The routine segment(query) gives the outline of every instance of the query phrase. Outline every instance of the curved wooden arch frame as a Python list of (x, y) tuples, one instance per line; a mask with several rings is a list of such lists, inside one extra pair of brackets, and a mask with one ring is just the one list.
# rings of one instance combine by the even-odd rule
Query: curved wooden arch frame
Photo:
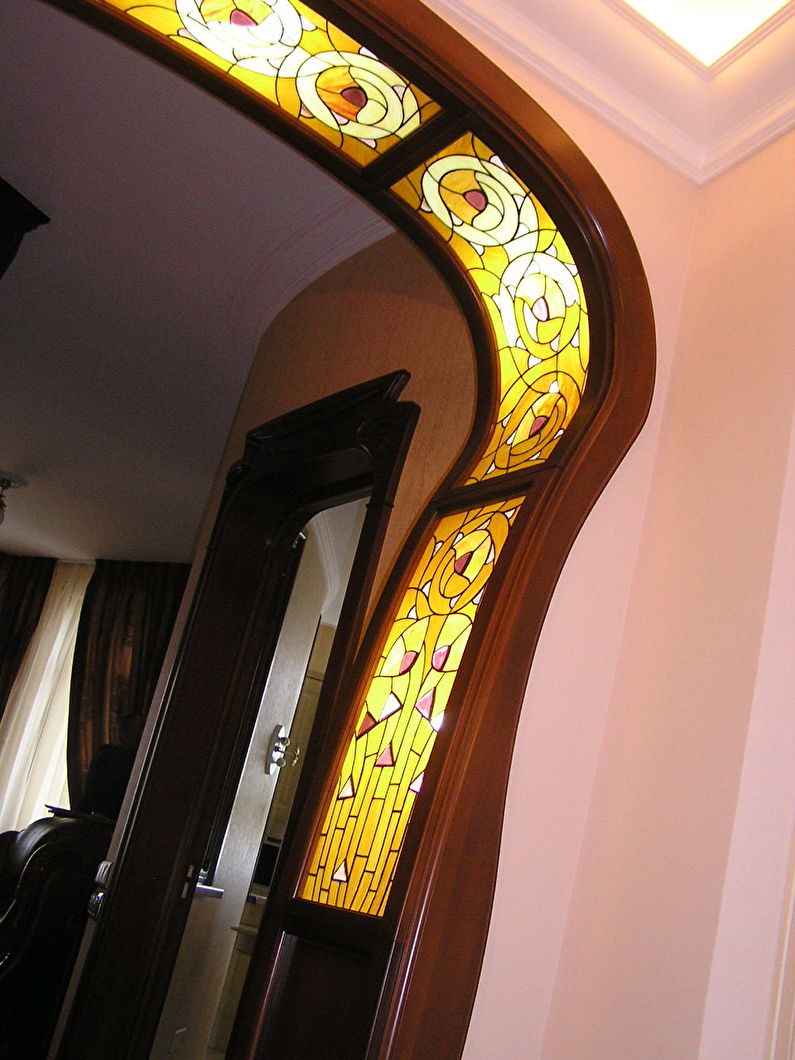
[[(532, 656), (557, 578), (583, 520), (645, 421), (653, 385), (654, 331), (649, 294), (638, 252), (616, 203), (584, 156), (542, 109), (454, 31), (415, 0), (404, 0), (397, 13), (391, 0), (347, 0), (314, 4), (394, 66), (424, 85), (444, 106), (444, 114), (364, 170), (208, 67), (173, 49), (99, 0), (50, 0), (171, 66), (283, 136), (369, 200), (415, 240), (447, 278), (470, 325), (478, 360), (479, 387), (475, 425), (469, 443), (418, 521), (393, 571), (365, 642), (358, 674), (372, 661), (406, 569), (433, 520), (443, 511), (513, 493), (527, 495), (468, 646), (453, 697), (457, 723), (439, 740), (428, 797), (418, 803), (395, 880), (395, 894), (378, 936), (386, 987), (374, 1004), (367, 1048), (371, 1056), (456, 1055), (462, 1048), (485, 944), (499, 849), (499, 834), (513, 740)], [(543, 466), (465, 487), (460, 482), (492, 418), (496, 400), (493, 343), (480, 303), (460, 267), (389, 190), (396, 176), (462, 131), (478, 133), (528, 185), (554, 217), (580, 268), (592, 323), (592, 367), (582, 404), (553, 455)], [(296, 923), (302, 915), (293, 898), (306, 852), (294, 847), (281, 870), (281, 896), (272, 903), (270, 945), (277, 950), (286, 917)], [(311, 781), (303, 804), (310, 836), (339, 752), (327, 742), (318, 759), (323, 766)], [(248, 998), (244, 1022), (261, 1027), (264, 1018)], [(486, 727), (502, 731), (501, 741), (482, 739)], [(458, 911), (467, 906), (467, 927), (463, 930)], [(279, 977), (275, 963), (268, 973), (271, 986)], [(344, 692), (353, 698), (356, 683), (352, 678)]]

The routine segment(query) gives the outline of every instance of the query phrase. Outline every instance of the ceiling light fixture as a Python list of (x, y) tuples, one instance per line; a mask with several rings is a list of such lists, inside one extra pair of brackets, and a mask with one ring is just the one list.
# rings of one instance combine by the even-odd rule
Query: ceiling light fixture
[(625, 0), (628, 5), (693, 56), (705, 67), (710, 67), (756, 31), (768, 20), (788, 6), (786, 0)]
[(8, 472), (0, 471), (0, 525), (3, 521), (6, 507), (5, 498), (5, 492), (9, 489), (22, 487), (27, 485), (27, 482), (20, 476)]

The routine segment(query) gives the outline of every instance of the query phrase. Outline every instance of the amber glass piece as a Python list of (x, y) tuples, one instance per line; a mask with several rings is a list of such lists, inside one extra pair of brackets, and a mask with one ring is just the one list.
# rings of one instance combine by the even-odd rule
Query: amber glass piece
[(471, 469), (469, 480), (474, 482), (545, 463), (579, 407), (587, 376), (589, 343), (588, 319), (580, 275), (568, 246), (547, 212), (525, 184), (477, 137), (468, 133), (434, 156), (394, 186), (393, 191), (406, 201), (439, 237), (445, 241), (465, 269), (485, 309), (498, 350), (499, 408), (487, 444)]
[(382, 915), (414, 803), (421, 788), (424, 774), (482, 597), (522, 499), (515, 498), (447, 516), (438, 522), (402, 598), (362, 704), (331, 802), (300, 893), (303, 898), (373, 915)]
[(323, 16), (297, 0), (143, 0), (105, 0), (108, 4), (138, 19), (177, 46), (218, 67), (231, 78), (243, 82), (258, 95), (309, 128), (362, 165), (385, 153), (441, 109), (424, 93)]

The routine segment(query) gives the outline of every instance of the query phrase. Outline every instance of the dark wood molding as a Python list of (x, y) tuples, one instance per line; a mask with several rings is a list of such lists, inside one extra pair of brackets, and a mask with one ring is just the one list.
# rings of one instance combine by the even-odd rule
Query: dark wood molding
[[(150, 54), (281, 135), (365, 197), (411, 236), (445, 277), (470, 326), (477, 358), (478, 394), (473, 435), (409, 535), (367, 629), (362, 631), (363, 595), (349, 607), (347, 637), (337, 641), (323, 725), (304, 771), (229, 1056), (254, 1058), (267, 1046), (279, 1058), (322, 1055), (393, 1058), (456, 1057), (463, 1049), (488, 929), (511, 752), (532, 656), (561, 567), (588, 513), (645, 421), (654, 378), (654, 328), (649, 292), (636, 246), (617, 205), (591, 164), (555, 122), (512, 81), (417, 0), (344, 0), (316, 4), (441, 101), (449, 114), (391, 157), (360, 170), (313, 135), (219, 73), (93, 0), (50, 0)], [(488, 497), (514, 495), (528, 495), (484, 598), (448, 709), (453, 722), (440, 735), (406, 839), (384, 918), (369, 918), (296, 901), (297, 890), (327, 792), (334, 780), (358, 695), (367, 679), (405, 579), (438, 513)], [(593, 361), (582, 404), (547, 466), (476, 486), (464, 486), (464, 476), (492, 418), (496, 399), (494, 350), (483, 308), (460, 264), (389, 189), (389, 182), (416, 161), (415, 149), (465, 127), (498, 152), (552, 213), (579, 266), (589, 310)], [(159, 776), (173, 749), (174, 719), (201, 695), (197, 684), (179, 687), (189, 654), (211, 640), (210, 606), (216, 628), (230, 621), (244, 643), (258, 627), (255, 608), (232, 615), (227, 588), (242, 577), (231, 558), (225, 594), (202, 587), (205, 602), (189, 625), (149, 771), (127, 833), (127, 852), (117, 882), (116, 909), (94, 942), (62, 1058), (143, 1057), (181, 928), (174, 904), (223, 769), (222, 753), (186, 733), (192, 766), (203, 779), (194, 805)], [(183, 831), (157, 846), (164, 878), (153, 901), (135, 906), (132, 851), (156, 826), (156, 810), (169, 804)], [(111, 975), (114, 939), (132, 909), (149, 932), (136, 958), (150, 979), (131, 1002), (99, 974)], [(223, 751), (242, 674), (248, 672), (230, 642), (215, 686), (222, 705), (212, 719)], [(245, 548), (260, 512), (241, 502), (232, 526), (221, 516), (212, 554)], [(271, 592), (278, 542), (262, 567), (259, 593)], [(127, 1021), (115, 1032), (99, 1001), (104, 988), (117, 1023), (116, 1004)], [(343, 1017), (328, 1007), (326, 995), (337, 988), (346, 996)], [(375, 549), (360, 557), (363, 584), (374, 568)], [(277, 504), (270, 517), (295, 530), (289, 510)], [(248, 455), (236, 474), (254, 482)], [(347, 1043), (344, 1051), (328, 1052), (329, 1036)]]

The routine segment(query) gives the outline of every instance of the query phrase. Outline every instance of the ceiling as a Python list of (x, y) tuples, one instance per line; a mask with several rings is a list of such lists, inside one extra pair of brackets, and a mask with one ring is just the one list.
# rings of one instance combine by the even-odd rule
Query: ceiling
[(762, 26), (787, 6), (786, 0), (626, 0), (627, 4), (656, 28), (705, 66), (711, 66), (760, 30)]
[[(557, 0), (553, 4), (522, 0), (424, 0), (429, 6), (499, 62), (503, 55), (522, 69), (529, 69), (693, 181), (704, 184), (795, 126), (795, 0), (787, 5), (718, 62), (707, 68), (622, 0)], [(719, 19), (727, 0), (685, 0), (693, 9), (708, 2)]]
[[(391, 230), (387, 224), (340, 185), (249, 121), (185, 81), (38, 0), (0, 4), (1, 175), (48, 215), (52, 222), (27, 236), (15, 261), (0, 282), (0, 337), (4, 357), (0, 469), (26, 477), (29, 486), (9, 493), (0, 550), (65, 558), (189, 559), (215, 469), (259, 338), (279, 310), (314, 278)], [(493, 55), (530, 69), (696, 182), (704, 183), (795, 125), (795, 1), (787, 4), (759, 30), (707, 69), (622, 0), (558, 0), (553, 5), (510, 0), (426, 0), (427, 4)]]
[(392, 230), (381, 217), (301, 156), (187, 82), (37, 0), (0, 5), (1, 176), (52, 218), (49, 224), (29, 234), (0, 284), (0, 336), (3, 358), (0, 469), (25, 477), (29, 485), (7, 493), (7, 514), (0, 531), (0, 550), (73, 559), (188, 560), (192, 555), (197, 528), (258, 339), (278, 311), (316, 276)]

